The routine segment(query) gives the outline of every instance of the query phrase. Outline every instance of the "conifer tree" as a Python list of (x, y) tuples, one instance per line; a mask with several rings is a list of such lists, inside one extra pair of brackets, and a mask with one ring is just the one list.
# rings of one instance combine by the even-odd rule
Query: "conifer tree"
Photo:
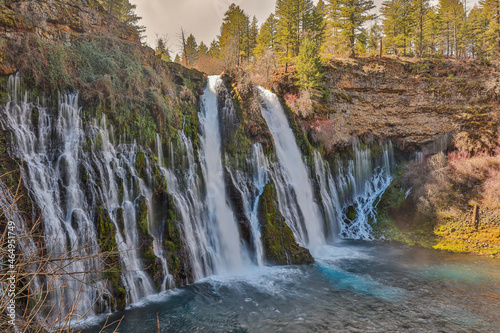
[(297, 71), (298, 85), (303, 89), (312, 92), (317, 91), (321, 86), (321, 82), (323, 75), (323, 71), (319, 54), (319, 50), (315, 41), (308, 36), (303, 39), (300, 49), (297, 65)]
[(317, 4), (314, 8), (312, 12), (312, 17), (311, 32), (314, 36), (314, 40), (319, 49), (321, 50), (324, 43), (325, 43), (326, 27), (326, 6), (323, 0), (319, 0)]
[(191, 33), (186, 40), (186, 45), (185, 50), (183, 55), (183, 59), (187, 67), (190, 67), (195, 65), (198, 57), (198, 46), (194, 36)]
[(165, 37), (158, 37), (157, 39), (157, 43), (155, 49), (155, 55), (161, 59), (163, 61), (170, 62), (171, 60), (170, 53), (168, 49), (167, 42), (167, 38)]
[(210, 47), (208, 53), (209, 56), (213, 58), (219, 58), (220, 56), (220, 48), (218, 40), (215, 39), (211, 42)]
[(367, 46), (368, 52), (372, 55), (376, 55), (379, 51), (379, 44), (382, 38), (382, 30), (380, 26), (379, 26), (377, 22), (376, 22), (370, 27), (369, 32), (367, 40)]
[(481, 0), (479, 3), (483, 9), (485, 14), (488, 21), (488, 27), (485, 32), (484, 37), (487, 49), (490, 56), (500, 62), (500, 0)]
[(197, 58), (201, 58), (199, 57), (204, 56), (208, 55), (209, 51), (208, 47), (205, 45), (203, 41), (199, 44), (197, 52)]
[(258, 23), (257, 18), (254, 16), (250, 25), (249, 24), (248, 41), (248, 57), (250, 57), (254, 55), (256, 46), (257, 44), (257, 39), (259, 34)]
[(363, 33), (363, 24), (368, 21), (374, 19), (375, 15), (368, 12), (375, 8), (373, 0), (337, 0), (329, 2), (332, 4), (328, 9), (335, 12), (329, 14), (329, 16), (338, 19), (332, 23), (338, 30), (343, 40), (348, 44), (350, 56), (354, 58), (356, 54), (355, 50), (357, 38)]
[(244, 58), (248, 58), (250, 54), (248, 38), (250, 29), (249, 27), (250, 23), (248, 17), (241, 8), (233, 3), (225, 13), (220, 31), (219, 44), (220, 46), (221, 56), (228, 57), (228, 62), (239, 65)]
[(459, 55), (459, 45), (461, 42), (460, 30), (464, 15), (464, 11), (462, 3), (458, 0), (439, 0), (439, 8), (438, 15), (443, 24), (442, 25), (443, 32), (442, 36), (444, 40), (446, 48), (446, 55), (458, 57)]
[(292, 59), (298, 55), (301, 37), (304, 32), (308, 31), (312, 28), (313, 16), (312, 14), (314, 6), (311, 0), (277, 0), (276, 5), (277, 31), (276, 37), (279, 47), (281, 62), (287, 66)]
[(407, 54), (407, 49), (410, 44), (414, 29), (414, 12), (411, 0), (387, 0), (382, 3), (381, 13), (382, 13), (384, 17), (383, 21), (384, 31), (387, 37), (386, 40), (386, 45), (392, 48), (396, 55), (398, 49), (402, 49), (403, 55)]
[(257, 38), (257, 44), (255, 50), (255, 54), (259, 56), (263, 55), (266, 50), (271, 49), (275, 46), (276, 41), (277, 21), (274, 14), (270, 14), (261, 28), (259, 34)]
[(108, 14), (113, 16), (117, 18), (122, 22), (130, 25), (136, 27), (138, 22), (141, 18), (135, 14), (136, 5), (131, 4), (128, 0), (99, 0), (104, 9), (108, 12)]
[(412, 17), (413, 15), (412, 21), (415, 21), (416, 29), (415, 33), (417, 37), (418, 42), (417, 43), (417, 50), (416, 54), (421, 57), (424, 51), (425, 45), (424, 46), (425, 33), (426, 21), (428, 18), (428, 14), (430, 9), (429, 0), (413, 0)]

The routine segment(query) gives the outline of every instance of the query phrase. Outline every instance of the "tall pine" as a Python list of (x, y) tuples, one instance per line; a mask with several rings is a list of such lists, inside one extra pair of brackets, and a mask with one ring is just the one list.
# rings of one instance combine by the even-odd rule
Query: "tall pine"
[(347, 43), (349, 50), (349, 55), (355, 58), (356, 52), (355, 53), (357, 39), (365, 34), (363, 28), (363, 24), (368, 21), (374, 19), (375, 15), (369, 12), (375, 8), (373, 0), (334, 0), (330, 2), (329, 11), (330, 9), (329, 17), (337, 19), (331, 23), (340, 34), (341, 38)]

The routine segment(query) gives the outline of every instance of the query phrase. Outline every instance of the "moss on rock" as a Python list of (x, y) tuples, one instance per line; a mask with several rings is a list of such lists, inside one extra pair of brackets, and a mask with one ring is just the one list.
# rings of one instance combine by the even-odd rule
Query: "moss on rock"
[(278, 211), (275, 197), (276, 195), (273, 185), (267, 184), (259, 200), (259, 206), (258, 210), (262, 233), (262, 239), (265, 255), (268, 263), (277, 265), (300, 264), (308, 264), (314, 262), (309, 250), (298, 245), (295, 239), (292, 231), (279, 211)]

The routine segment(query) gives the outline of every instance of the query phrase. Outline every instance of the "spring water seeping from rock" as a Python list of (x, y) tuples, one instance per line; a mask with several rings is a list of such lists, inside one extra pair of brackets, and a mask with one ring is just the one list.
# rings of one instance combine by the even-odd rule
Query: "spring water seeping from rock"
[[(41, 212), (45, 252), (52, 259), (45, 269), (49, 273), (43, 287), (49, 292), (48, 302), (57, 306), (52, 314), (60, 320), (68, 315), (94, 314), (110, 308), (110, 302), (103, 297), (108, 287), (103, 273), (107, 268), (100, 256), (101, 248), (97, 227), (103, 216), (114, 225), (116, 233), (113, 237), (119, 252), (120, 280), (126, 292), (127, 303), (132, 303), (158, 290), (147, 273), (138, 250), (141, 244), (137, 226), (138, 207), (141, 200), (146, 200), (149, 217), (152, 213), (150, 181), (141, 178), (136, 167), (136, 160), (139, 149), (135, 144), (113, 144), (104, 118), (84, 126), (80, 114), (77, 94), (60, 94), (58, 110), (54, 112), (29, 100), (27, 92), (22, 97), (19, 88), (19, 76), (9, 78), (10, 100), (5, 107), (1, 121), (13, 134), (13, 154), (25, 163), (26, 170), (24, 181)], [(155, 242), (161, 243), (160, 235), (148, 216), (148, 229)], [(168, 281), (168, 271), (160, 247), (155, 247), (154, 252), (163, 262), (164, 281)]]

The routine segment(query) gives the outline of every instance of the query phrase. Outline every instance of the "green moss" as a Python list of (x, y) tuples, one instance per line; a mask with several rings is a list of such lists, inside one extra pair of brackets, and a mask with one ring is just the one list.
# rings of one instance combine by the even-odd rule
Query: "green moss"
[(116, 210), (116, 221), (120, 232), (123, 234), (124, 230), (124, 216), (123, 207), (122, 209), (121, 207)]
[(357, 213), (356, 209), (352, 206), (349, 206), (347, 210), (347, 214), (346, 215), (349, 220), (354, 221), (356, 219)]
[(271, 184), (267, 184), (259, 200), (259, 218), (261, 225), (263, 246), (266, 258), (269, 263), (278, 265), (297, 264), (303, 264), (312, 263), (314, 260), (308, 250), (299, 246), (296, 242), (292, 231), (286, 223), (284, 218), (277, 208), (275, 196), (276, 196), (275, 190)]
[(126, 293), (124, 289), (120, 278), (122, 270), (120, 263), (118, 248), (116, 241), (116, 228), (112, 221), (108, 218), (107, 211), (102, 207), (100, 206), (96, 208), (96, 225), (98, 237), (98, 243), (101, 250), (101, 255), (105, 264), (105, 269), (103, 273), (104, 277), (107, 279), (111, 286), (116, 300), (116, 305), (118, 309), (125, 307), (126, 303)]
[(149, 235), (148, 220), (148, 207), (146, 199), (143, 197), (139, 199), (137, 206), (137, 226), (140, 232), (145, 235)]
[(428, 221), (415, 220), (411, 213), (416, 209), (410, 206), (406, 201), (406, 194), (407, 190), (402, 186), (402, 178), (405, 166), (401, 165), (396, 172), (396, 176), (381, 197), (377, 204), (376, 223), (372, 222), (373, 231), (376, 238), (404, 243), (411, 246), (418, 245), (428, 248), (430, 248), (436, 244), (437, 240), (433, 232), (433, 224)]
[(125, 308), (127, 301), (126, 296), (127, 298), (127, 294), (125, 289), (123, 288), (116, 288), (115, 291), (114, 295), (116, 299), (118, 309), (122, 309)]

